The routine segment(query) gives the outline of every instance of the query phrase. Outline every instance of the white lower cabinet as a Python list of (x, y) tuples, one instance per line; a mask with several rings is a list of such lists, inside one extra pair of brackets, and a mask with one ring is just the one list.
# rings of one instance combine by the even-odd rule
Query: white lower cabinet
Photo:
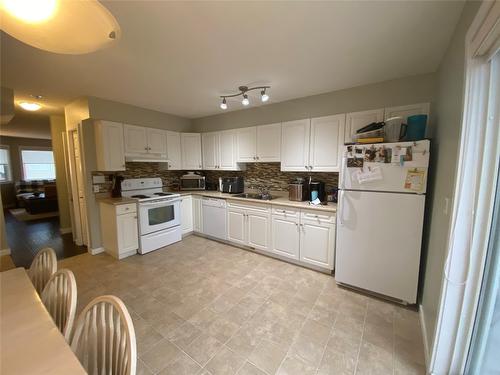
[(181, 199), (181, 226), (183, 235), (188, 233), (193, 232), (193, 200), (192, 196), (183, 196)]
[(272, 220), (272, 245), (271, 252), (281, 256), (297, 260), (300, 258), (299, 247), (300, 242), (299, 222), (299, 218), (290, 218), (283, 216), (279, 216), (273, 215)]
[(194, 232), (203, 233), (203, 226), (202, 205), (202, 197), (200, 196), (193, 196), (192, 199), (192, 204), (193, 226), (193, 230)]
[(238, 244), (248, 246), (265, 251), (269, 251), (271, 240), (271, 221), (270, 208), (266, 205), (243, 205), (229, 202), (227, 210), (228, 240)]
[(135, 203), (130, 204), (116, 205), (100, 203), (101, 229), (103, 245), (106, 252), (118, 259), (121, 259), (136, 254), (139, 245), (138, 241), (137, 211), (137, 207)]
[(335, 241), (335, 225), (318, 223), (314, 221), (302, 220), (300, 227), (300, 261), (311, 264), (322, 268), (333, 269)]

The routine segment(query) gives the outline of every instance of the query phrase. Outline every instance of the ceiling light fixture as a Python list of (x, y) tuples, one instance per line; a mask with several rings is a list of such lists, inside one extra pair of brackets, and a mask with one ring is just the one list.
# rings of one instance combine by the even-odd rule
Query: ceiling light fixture
[(222, 100), (221, 105), (220, 103), (220, 108), (224, 110), (227, 109), (226, 97), (227, 98), (242, 96), (243, 98), (241, 104), (247, 107), (250, 103), (247, 92), (254, 90), (261, 90), (261, 101), (266, 103), (269, 99), (269, 95), (266, 94), (266, 89), (270, 89), (270, 86), (263, 86), (253, 87), (241, 86), (237, 88), (240, 91), (236, 94), (219, 96)]
[(42, 107), (40, 104), (32, 102), (20, 102), (19, 104), (24, 110), (31, 111), (37, 111)]
[(39, 49), (51, 52), (65, 54), (81, 54), (93, 52), (108, 46), (121, 37), (121, 30), (114, 16), (97, 0), (76, 1), (58, 0), (0, 0), (0, 15), (1, 21), (0, 28), (8, 34), (24, 43)]
[(249, 103), (248, 95), (247, 94), (243, 94), (243, 97), (242, 104), (245, 106), (249, 105), (250, 101)]
[(261, 92), (261, 101), (263, 102), (267, 102), (269, 99), (269, 95), (266, 94), (266, 89), (263, 89)]
[(221, 105), (220, 103), (220, 108), (224, 110), (228, 108), (227, 107), (226, 98), (223, 98)]

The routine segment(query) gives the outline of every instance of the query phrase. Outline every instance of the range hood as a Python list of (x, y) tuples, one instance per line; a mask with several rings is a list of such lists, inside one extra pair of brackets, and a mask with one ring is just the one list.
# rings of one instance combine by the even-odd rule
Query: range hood
[(141, 162), (160, 163), (168, 163), (169, 161), (168, 159), (156, 157), (158, 158), (153, 157), (155, 156), (150, 157), (144, 156), (126, 156), (125, 158), (126, 162)]

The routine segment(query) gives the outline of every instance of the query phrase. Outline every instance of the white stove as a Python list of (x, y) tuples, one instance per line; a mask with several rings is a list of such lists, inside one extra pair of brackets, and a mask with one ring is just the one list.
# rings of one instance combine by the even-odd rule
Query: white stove
[(161, 178), (142, 178), (138, 179), (126, 179), (121, 182), (122, 196), (136, 199), (138, 207), (138, 223), (140, 239), (139, 244), (139, 253), (144, 254), (157, 249), (164, 247), (181, 240), (182, 236), (180, 217), (180, 194), (164, 192)]

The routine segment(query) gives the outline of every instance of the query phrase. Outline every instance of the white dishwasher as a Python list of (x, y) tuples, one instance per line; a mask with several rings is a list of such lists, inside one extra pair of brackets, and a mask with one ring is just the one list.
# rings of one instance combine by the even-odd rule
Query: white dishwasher
[(227, 228), (226, 201), (223, 199), (212, 198), (204, 197), (202, 202), (203, 222), (203, 233), (209, 236), (221, 239), (227, 239)]

